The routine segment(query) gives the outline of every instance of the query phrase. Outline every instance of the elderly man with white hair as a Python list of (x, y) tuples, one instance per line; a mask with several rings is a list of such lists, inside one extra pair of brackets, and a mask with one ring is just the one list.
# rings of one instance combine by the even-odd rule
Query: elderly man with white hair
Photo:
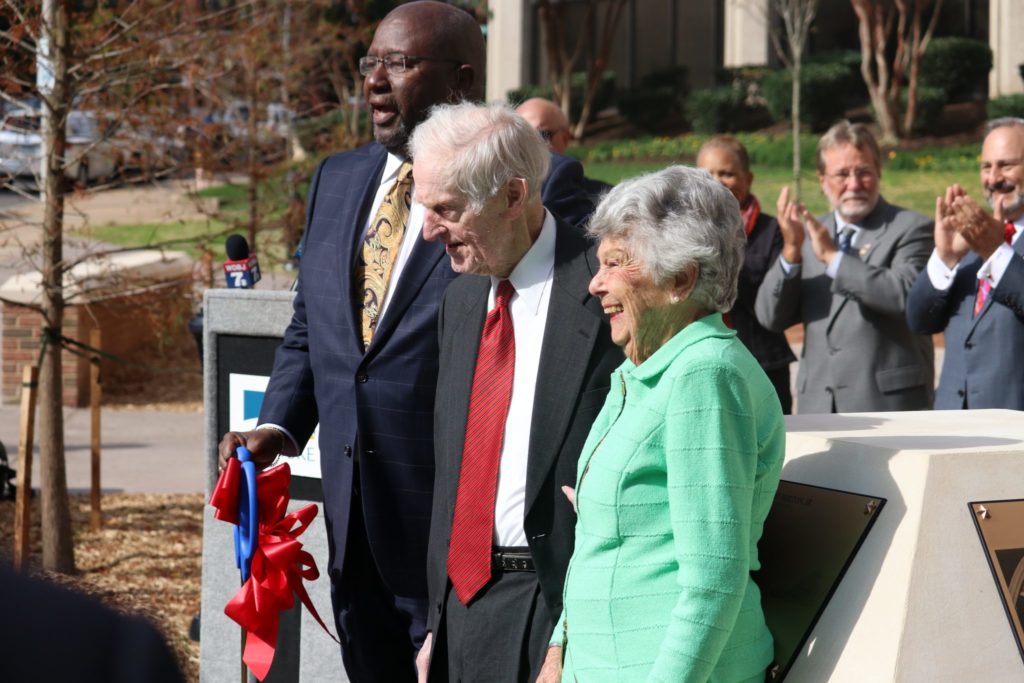
[(573, 542), (574, 512), (560, 489), (573, 484), (580, 449), (609, 388), (610, 373), (622, 360), (599, 301), (586, 290), (596, 270), (595, 252), (580, 232), (545, 209), (539, 192), (552, 158), (541, 135), (505, 104), (438, 106), (411, 138), (416, 200), (424, 207), (423, 237), (443, 243), (454, 270), (464, 274), (447, 288), (440, 311), (440, 365), (435, 408), (435, 491), (428, 552), (429, 636), (418, 658), (421, 679), (474, 681), (533, 681), (542, 667), (561, 604), (562, 587)]

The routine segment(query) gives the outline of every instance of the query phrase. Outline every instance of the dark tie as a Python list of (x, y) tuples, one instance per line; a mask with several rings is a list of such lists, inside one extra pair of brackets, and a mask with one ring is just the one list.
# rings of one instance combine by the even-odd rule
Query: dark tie
[(483, 328), (472, 387), (448, 558), (448, 572), (457, 596), (466, 605), (490, 579), (497, 479), (504, 432), (513, 385), (515, 357), (515, 335), (508, 304), (515, 291), (509, 281), (503, 279), (497, 287), (495, 307), (488, 313)]
[[(984, 307), (991, 290), (992, 285), (989, 279), (986, 277), (978, 280), (978, 286), (973, 314), (976, 318), (980, 313)], [(1004, 240), (1008, 246), (1011, 244), (1016, 231), (1013, 222), (1006, 222), (1004, 226)]]
[(850, 253), (852, 250), (852, 243), (855, 232), (854, 228), (848, 225), (842, 229), (839, 236), (838, 247), (839, 251), (843, 253)]

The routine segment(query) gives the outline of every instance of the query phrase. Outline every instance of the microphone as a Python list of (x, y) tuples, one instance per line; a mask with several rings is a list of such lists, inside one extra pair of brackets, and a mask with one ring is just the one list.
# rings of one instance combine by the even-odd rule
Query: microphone
[(261, 275), (256, 255), (250, 255), (248, 242), (242, 235), (232, 234), (226, 240), (225, 247), (227, 258), (223, 267), (228, 288), (252, 288), (261, 279)]

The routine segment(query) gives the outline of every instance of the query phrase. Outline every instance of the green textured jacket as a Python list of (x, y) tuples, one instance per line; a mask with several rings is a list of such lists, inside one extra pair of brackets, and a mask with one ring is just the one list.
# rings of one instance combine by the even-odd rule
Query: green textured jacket
[(610, 394), (591, 431), (579, 461), (576, 489), (578, 512), (575, 547), (565, 583), (563, 615), (552, 640), (565, 643), (563, 680), (593, 683), (604, 681), (762, 681), (773, 656), (773, 642), (764, 620), (759, 591), (749, 573), (759, 568), (757, 544), (779, 481), (785, 446), (785, 429), (778, 397), (762, 369), (717, 313), (690, 324), (638, 367), (628, 360), (613, 374)]

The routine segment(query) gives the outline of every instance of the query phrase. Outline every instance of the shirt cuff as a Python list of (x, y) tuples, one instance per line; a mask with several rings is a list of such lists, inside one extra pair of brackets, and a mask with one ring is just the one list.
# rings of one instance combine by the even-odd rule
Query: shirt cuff
[(989, 279), (993, 288), (997, 287), (1001, 279), (1014, 255), (1013, 249), (1004, 243), (1000, 245), (979, 270), (978, 275), (979, 279), (986, 277)]
[(299, 450), (297, 442), (289, 431), (285, 428), (279, 425), (271, 423), (264, 423), (257, 425), (256, 430), (271, 429), (276, 430), (284, 436), (285, 440), (280, 455), (295, 456), (299, 454)]
[(837, 251), (835, 256), (825, 269), (825, 273), (829, 278), (833, 279), (836, 277), (842, 259), (845, 254), (841, 251)]
[(801, 272), (801, 264), (797, 263), (796, 264), (788, 262), (784, 257), (780, 256), (779, 258), (779, 262), (783, 270), (785, 279), (790, 279), (798, 277)]
[(951, 287), (958, 268), (958, 264), (950, 270), (938, 255), (937, 250), (934, 249), (927, 263), (926, 269), (930, 283), (935, 290), (940, 291), (946, 291)]

